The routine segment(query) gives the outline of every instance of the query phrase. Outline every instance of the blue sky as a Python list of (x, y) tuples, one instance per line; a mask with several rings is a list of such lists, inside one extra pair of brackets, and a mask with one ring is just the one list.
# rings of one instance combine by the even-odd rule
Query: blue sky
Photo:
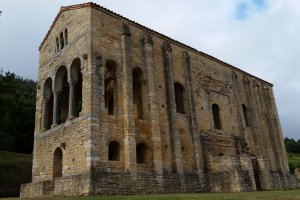
[(236, 9), (234, 15), (235, 18), (242, 20), (246, 19), (250, 16), (249, 15), (253, 14), (253, 12), (260, 12), (265, 8), (266, 4), (266, 0), (239, 0), (241, 1), (236, 2)]
[[(300, 1), (292, 0), (193, 0), (186, 1), (178, 0), (167, 1), (163, 0), (154, 0), (150, 1), (130, 0), (125, 1), (113, 0), (94, 0), (94, 2), (150, 28), (160, 32), (199, 50), (207, 53), (274, 84), (274, 91), (284, 135), (300, 140), (300, 125), (298, 117), (300, 110), (300, 55)], [(14, 72), (26, 78), (37, 79), (38, 61), (38, 47), (46, 34), (61, 6), (86, 2), (82, 0), (53, 0), (49, 1), (33, 0), (22, 1), (18, 0), (1, 0), (0, 5), (0, 10), (3, 11), (0, 17), (0, 68)]]

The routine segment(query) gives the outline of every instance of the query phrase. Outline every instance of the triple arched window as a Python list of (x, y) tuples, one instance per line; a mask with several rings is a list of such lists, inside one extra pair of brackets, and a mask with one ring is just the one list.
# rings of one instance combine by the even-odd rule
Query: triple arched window
[(56, 53), (62, 50), (68, 43), (68, 32), (67, 28), (59, 34), (60, 35), (56, 37), (55, 46), (55, 51)]
[(42, 130), (47, 130), (56, 125), (66, 122), (67, 119), (73, 119), (74, 117), (78, 117), (82, 109), (82, 84), (83, 80), (81, 72), (81, 62), (80, 58), (75, 58), (72, 62), (69, 71), (69, 76), (67, 67), (63, 65), (58, 68), (55, 75), (54, 81), (49, 77), (45, 82), (43, 89), (42, 112), (42, 121), (41, 126)]

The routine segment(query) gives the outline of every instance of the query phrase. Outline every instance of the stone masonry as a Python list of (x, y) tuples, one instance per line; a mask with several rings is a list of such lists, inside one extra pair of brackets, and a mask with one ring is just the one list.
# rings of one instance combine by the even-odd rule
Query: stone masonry
[(32, 182), (21, 186), (21, 197), (85, 195), (98, 195), (191, 192), (248, 191), (274, 189), (288, 189), (296, 187), (295, 178), (290, 175), (281, 129), (271, 84), (215, 58), (141, 25), (93, 3), (85, 3), (77, 5), (62, 7), (41, 44), (35, 120), (34, 151), (32, 170)]

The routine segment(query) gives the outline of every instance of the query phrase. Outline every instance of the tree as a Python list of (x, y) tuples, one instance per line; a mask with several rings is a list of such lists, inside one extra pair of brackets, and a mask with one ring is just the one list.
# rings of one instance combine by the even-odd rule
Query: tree
[(16, 152), (25, 153), (31, 153), (33, 144), (34, 121), (35, 109), (35, 100), (36, 90), (35, 92), (36, 83), (32, 80), (24, 79), (21, 77), (15, 75), (14, 73), (6, 72), (5, 74), (1, 73), (0, 76), (0, 143), (0, 150), (12, 151)]

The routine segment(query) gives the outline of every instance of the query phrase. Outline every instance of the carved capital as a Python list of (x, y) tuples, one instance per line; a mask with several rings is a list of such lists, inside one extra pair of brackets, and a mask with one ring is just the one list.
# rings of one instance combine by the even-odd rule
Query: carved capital
[(68, 81), (70, 87), (74, 87), (77, 81), (76, 81), (73, 79), (69, 78)]
[(53, 89), (52, 91), (53, 95), (59, 95), (61, 91), (62, 90), (57, 89)]

